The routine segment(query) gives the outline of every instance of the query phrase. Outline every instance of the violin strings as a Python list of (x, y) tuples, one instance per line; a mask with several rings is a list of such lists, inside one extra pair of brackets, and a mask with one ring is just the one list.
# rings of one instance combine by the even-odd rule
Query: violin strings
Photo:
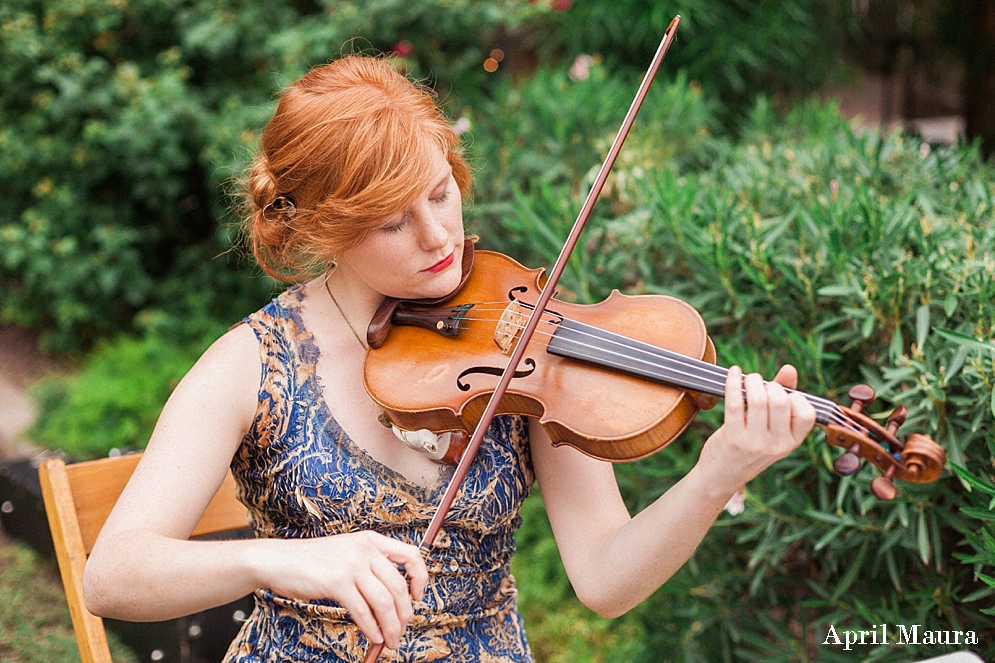
[[(626, 354), (606, 348), (602, 345), (586, 344), (573, 340), (568, 341), (573, 345), (597, 350), (616, 356), (634, 360), (649, 366), (667, 371), (678, 377), (691, 377), (696, 378), (720, 391), (724, 391), (724, 384), (728, 369), (661, 348), (655, 348), (652, 352), (640, 347), (634, 347), (610, 338), (596, 337), (591, 333), (576, 329), (571, 329), (574, 333), (592, 338), (628, 350), (630, 354)], [(786, 388), (787, 393), (801, 393), (824, 418), (826, 423), (834, 423), (868, 435), (872, 432), (842, 412), (834, 402), (824, 398), (796, 390)], [(453, 316), (458, 328), (461, 321), (498, 322), (496, 318), (461, 315)], [(491, 309), (485, 307), (492, 302), (487, 302), (482, 306), (474, 306), (470, 311), (504, 311), (506, 306)], [(651, 358), (645, 359), (631, 356), (632, 350)], [(554, 333), (536, 330), (544, 336), (552, 337)], [(608, 332), (625, 340), (635, 341), (623, 336)], [(545, 320), (546, 324), (558, 324), (553, 321)], [(522, 325), (507, 323), (520, 329)], [(548, 316), (560, 319), (555, 313)], [(497, 306), (503, 302), (493, 302)], [(522, 305), (531, 308), (527, 303)]]
[[(723, 391), (725, 380), (728, 370), (707, 362), (698, 361), (662, 348), (654, 348), (652, 352), (610, 339), (595, 336), (582, 330), (572, 329), (573, 333), (594, 338), (613, 345), (650, 356), (654, 361), (636, 358), (598, 346), (571, 341), (572, 345), (595, 349), (622, 357), (631, 358), (655, 368), (659, 368), (681, 377), (689, 376), (697, 378), (718, 391)], [(836, 404), (829, 400), (799, 391), (823, 417), (826, 423), (836, 423), (861, 432), (869, 433), (866, 428), (851, 419), (840, 410)], [(506, 310), (502, 302), (489, 302), (481, 306), (476, 306), (471, 310), (485, 312), (491, 310)], [(458, 320), (479, 320), (489, 322), (497, 322), (492, 318), (460, 315)], [(686, 367), (684, 371), (659, 364), (660, 359), (679, 366)], [(625, 340), (634, 341), (623, 336), (608, 332)], [(537, 332), (546, 336), (553, 337), (550, 332)], [(496, 308), (487, 308), (486, 304), (496, 304)], [(546, 324), (557, 324), (547, 320)], [(798, 391), (789, 388), (789, 392)]]

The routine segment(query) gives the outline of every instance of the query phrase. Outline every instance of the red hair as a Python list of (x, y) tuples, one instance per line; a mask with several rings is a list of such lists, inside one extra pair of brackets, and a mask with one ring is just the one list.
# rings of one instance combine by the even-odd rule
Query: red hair
[(263, 131), (260, 150), (243, 182), (250, 208), (245, 227), (253, 252), (263, 270), (279, 280), (292, 281), (315, 275), (326, 268), (333, 256), (356, 245), (389, 217), (402, 211), (429, 185), (436, 174), (431, 167), (438, 149), (446, 156), (462, 195), (469, 194), (472, 173), (464, 160), (459, 141), (436, 104), (433, 91), (398, 74), (384, 58), (355, 55), (316, 68), (284, 91), (275, 113)]

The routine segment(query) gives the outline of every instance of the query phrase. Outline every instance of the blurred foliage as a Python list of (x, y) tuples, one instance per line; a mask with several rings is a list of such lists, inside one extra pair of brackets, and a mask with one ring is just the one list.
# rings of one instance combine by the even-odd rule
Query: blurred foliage
[[(101, 342), (90, 351), (83, 366), (70, 377), (51, 377), (44, 379), (32, 387), (32, 395), (39, 407), (37, 419), (28, 432), (31, 439), (48, 447), (60, 449), (76, 460), (107, 456), (109, 452), (143, 448), (151, 436), (162, 407), (175, 387), (207, 347), (208, 342), (178, 342), (160, 334), (151, 333), (139, 338), (122, 336), (110, 342)], [(213, 338), (224, 332), (222, 327), (214, 329)]]
[[(829, 627), (866, 629), (881, 624), (920, 624), (920, 630), (975, 630), (985, 659), (995, 656), (993, 481), (995, 398), (995, 171), (974, 148), (936, 148), (903, 134), (855, 133), (832, 106), (805, 103), (783, 119), (761, 100), (741, 128), (738, 141), (712, 140), (708, 148), (715, 158), (707, 167), (681, 168), (639, 160), (620, 165), (609, 200), (597, 208), (584, 242), (563, 276), (561, 291), (593, 303), (613, 290), (676, 295), (693, 303), (704, 317), (724, 366), (734, 363), (769, 376), (785, 361), (799, 367), (802, 389), (840, 401), (857, 381), (872, 384), (884, 405), (871, 408), (882, 418), (897, 404), (910, 407), (905, 430), (930, 434), (946, 449), (952, 471), (934, 485), (901, 484), (897, 500), (881, 504), (867, 490), (873, 469), (842, 480), (830, 470), (834, 455), (818, 430), (800, 450), (749, 485), (744, 515), (723, 518), (682, 571), (622, 623), (641, 622), (644, 651), (631, 660), (755, 661), (851, 660), (854, 653), (822, 645)], [(553, 199), (562, 211), (579, 209), (582, 192), (565, 187), (510, 197), (504, 214), (491, 216), (491, 236), (511, 237), (519, 258), (529, 265), (550, 265), (555, 257), (546, 238), (570, 222), (551, 212)], [(616, 469), (630, 507), (639, 510), (685, 474), (696, 460), (701, 441), (721, 420), (721, 407), (703, 414), (676, 443), (650, 459)], [(964, 648), (892, 645), (860, 649), (863, 660), (900, 661)], [(525, 587), (537, 577), (555, 588), (562, 579), (534, 562), (518, 571)]]
[(690, 78), (700, 82), (708, 98), (723, 100), (723, 113), (748, 107), (756, 93), (785, 94), (790, 97), (813, 91), (840, 69), (846, 37), (857, 28), (849, 3), (832, 0), (763, 0), (756, 2), (716, 2), (712, 0), (677, 0), (669, 4), (642, 0), (617, 0), (613, 2), (576, 2), (572, 9), (550, 19), (551, 33), (543, 42), (543, 48), (568, 54), (599, 53), (611, 62), (640, 69), (647, 65), (658, 45), (661, 36), (675, 14), (682, 15), (681, 26), (673, 48), (667, 54), (667, 68), (686, 69)]
[[(0, 657), (7, 663), (78, 663), (80, 657), (58, 571), (53, 560), (47, 560), (23, 544), (6, 539), (0, 531), (0, 624)], [(131, 663), (140, 659), (121, 644), (115, 634), (109, 633), (108, 638), (113, 660), (122, 663)]]
[[(208, 265), (212, 315), (233, 320), (258, 306), (274, 288), (267, 279), (227, 278), (236, 271), (258, 273), (234, 255), (226, 184), (241, 171), (278, 90), (311, 67), (350, 51), (398, 53), (398, 66), (416, 77), (428, 77), (451, 108), (487, 113), (488, 101), (501, 98), (511, 87), (508, 76), (528, 76), (539, 62), (598, 48), (615, 63), (618, 77), (601, 75), (601, 83), (614, 89), (644, 67), (662, 31), (663, 8), (650, 2), (596, 3), (446, 0), (413, 3), (394, 0), (351, 2), (232, 0), (213, 2), (178, 0), (11, 0), (0, 6), (0, 187), (5, 203), (0, 217), (0, 321), (44, 328), (49, 347), (77, 350), (133, 326), (136, 313), (151, 308), (184, 316), (163, 293), (193, 288), (186, 274), (190, 264)], [(832, 34), (820, 20), (828, 0), (746, 4), (730, 0), (698, 0), (668, 9), (686, 11), (685, 27), (671, 57), (686, 66), (711, 99), (747, 99), (757, 91), (782, 92), (809, 88), (832, 71)], [(480, 64), (498, 46), (508, 51), (498, 75), (487, 74)], [(610, 44), (619, 37), (632, 48), (616, 56)], [(806, 52), (825, 55), (818, 66)]]

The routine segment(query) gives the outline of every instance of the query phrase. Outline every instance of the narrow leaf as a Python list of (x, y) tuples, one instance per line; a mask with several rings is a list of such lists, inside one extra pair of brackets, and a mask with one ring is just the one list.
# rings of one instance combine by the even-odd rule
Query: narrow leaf
[(958, 298), (955, 293), (951, 293), (945, 298), (944, 305), (944, 311), (947, 318), (951, 317), (956, 310), (958, 303)]
[(969, 351), (967, 347), (962, 345), (946, 367), (944, 379), (948, 384), (962, 367), (968, 355)]
[(995, 587), (995, 578), (993, 578), (984, 574), (979, 573), (975, 576), (985, 583), (992, 587)]
[(988, 484), (974, 475), (964, 467), (951, 463), (950, 466), (969, 492), (976, 489), (986, 494), (995, 495), (995, 486)]
[(955, 343), (968, 347), (972, 349), (995, 353), (995, 344), (988, 342), (983, 342), (964, 334), (947, 329), (941, 328), (935, 328), (934, 331), (942, 337)]
[(861, 332), (862, 338), (866, 339), (869, 338), (873, 331), (875, 321), (873, 316), (868, 316), (862, 324), (861, 328)]
[(961, 512), (968, 516), (979, 520), (990, 521), (995, 521), (995, 512), (988, 509), (980, 508), (962, 508)]
[(930, 551), (929, 536), (926, 523), (924, 510), (920, 510), (917, 531), (918, 547), (921, 559), (924, 565), (929, 566)]
[(839, 585), (833, 593), (830, 599), (831, 602), (836, 602), (850, 587), (863, 570), (863, 561), (869, 546), (870, 541), (868, 538), (861, 547), (856, 559), (852, 560), (846, 574), (842, 577)]
[(917, 347), (921, 349), (925, 343), (929, 330), (930, 310), (928, 305), (924, 304), (918, 307), (916, 314), (916, 327), (917, 331), (916, 342)]
[(893, 337), (889, 348), (891, 357), (898, 358), (903, 355), (904, 342), (900, 327), (896, 327), (894, 331)]

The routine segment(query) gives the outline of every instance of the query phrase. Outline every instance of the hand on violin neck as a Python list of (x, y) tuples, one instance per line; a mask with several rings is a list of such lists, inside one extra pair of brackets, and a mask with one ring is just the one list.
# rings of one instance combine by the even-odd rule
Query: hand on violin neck
[(784, 388), (794, 389), (797, 382), (797, 371), (791, 365), (784, 365), (773, 380), (766, 383), (759, 374), (743, 375), (741, 369), (735, 366), (729, 369), (725, 389), (725, 407), (724, 424), (706, 441), (699, 463), (704, 470), (713, 473), (713, 479), (728, 489), (730, 495), (775, 462), (786, 456), (799, 446), (815, 423), (815, 409), (801, 393), (789, 392)]

